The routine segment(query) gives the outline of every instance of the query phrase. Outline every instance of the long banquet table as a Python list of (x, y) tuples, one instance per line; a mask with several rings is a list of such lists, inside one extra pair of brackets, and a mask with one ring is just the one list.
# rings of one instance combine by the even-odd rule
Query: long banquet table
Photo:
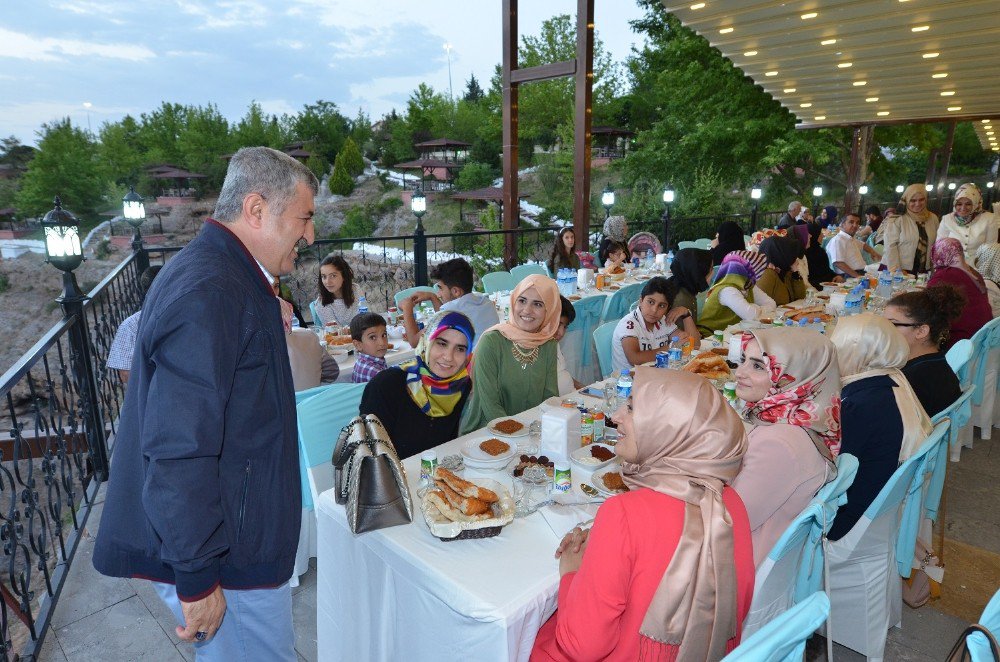
[[(336, 504), (331, 490), (321, 494), (315, 509), (318, 520), (318, 576), (317, 621), (319, 660), (379, 660), (527, 660), (538, 629), (555, 610), (559, 575), (554, 553), (562, 534), (572, 528), (571, 523), (557, 536), (540, 511), (514, 521), (493, 538), (444, 542), (431, 534), (419, 509), (419, 457), (407, 458), (403, 463), (416, 502), (414, 522), (354, 537), (347, 525), (344, 506)], [(469, 438), (491, 436), (482, 429), (438, 446), (438, 458), (456, 453)], [(512, 480), (506, 471), (495, 472), (464, 469), (466, 479), (490, 478), (511, 487)], [(591, 472), (572, 464), (573, 490), (580, 496), (578, 483), (589, 482)], [(541, 416), (537, 406), (514, 417), (527, 425)], [(598, 398), (584, 397), (592, 407), (601, 404)]]

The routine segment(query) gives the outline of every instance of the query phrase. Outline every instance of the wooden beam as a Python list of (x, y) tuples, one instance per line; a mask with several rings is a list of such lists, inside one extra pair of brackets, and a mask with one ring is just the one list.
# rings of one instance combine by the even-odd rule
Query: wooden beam
[[(518, 33), (517, 0), (502, 0), (502, 130), (503, 152), (502, 162), (503, 192), (501, 208), (502, 212), (502, 228), (509, 230), (517, 229), (519, 222), (518, 181), (518, 85), (513, 79), (512, 74), (517, 69), (518, 53)], [(508, 269), (517, 264), (517, 242), (514, 233), (507, 233), (504, 239), (504, 262)]]
[(585, 251), (589, 250), (589, 223), (591, 176), (591, 141), (594, 39), (594, 0), (577, 0), (577, 45), (575, 79), (574, 169), (574, 227), (578, 250)]
[(555, 78), (574, 75), (576, 72), (576, 60), (566, 60), (523, 69), (516, 69), (511, 72), (511, 81), (515, 83), (520, 83), (540, 81)]

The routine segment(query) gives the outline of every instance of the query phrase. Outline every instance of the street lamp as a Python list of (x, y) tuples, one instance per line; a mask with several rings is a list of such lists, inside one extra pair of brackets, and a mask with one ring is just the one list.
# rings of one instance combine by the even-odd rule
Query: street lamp
[(932, 184), (925, 184), (925, 191), (927, 192), (931, 192), (933, 189), (934, 188)]
[(948, 189), (952, 191), (954, 191), (955, 190), (957, 186), (955, 182), (950, 182), (948, 185)]
[(73, 272), (84, 260), (77, 219), (69, 212), (62, 208), (60, 196), (54, 198), (54, 208), (45, 215), (41, 224), (44, 230), (46, 254), (48, 262), (63, 272), (63, 294), (60, 300), (83, 299), (83, 294), (80, 290)]
[(425, 232), (422, 223), (422, 217), (426, 212), (426, 199), (422, 190), (417, 190), (412, 193), (410, 204), (411, 211), (417, 217), (417, 224), (414, 235), (414, 261), (416, 285), (420, 286), (427, 285), (428, 280), (427, 263), (427, 250)]
[(757, 227), (758, 213), (759, 201), (762, 196), (762, 189), (758, 183), (754, 183), (751, 189), (750, 196), (753, 201), (753, 207), (751, 217), (751, 231), (756, 231)]
[(130, 186), (130, 191), (123, 197), (123, 215), (127, 223), (133, 227), (132, 247), (139, 273), (143, 272), (149, 265), (149, 260), (144, 248), (141, 235), (140, 227), (146, 219), (146, 215), (142, 197), (135, 191), (134, 186)]
[(859, 217), (864, 218), (864, 197), (868, 192), (870, 188), (866, 185), (861, 185), (858, 190), (860, 195), (859, 204)]
[(602, 192), (601, 201), (606, 211), (606, 220), (610, 215), (610, 209), (615, 205), (615, 192), (610, 185), (607, 185)]
[(812, 193), (815, 200), (814, 217), (818, 218), (819, 214), (819, 209), (823, 192), (823, 187), (818, 185), (813, 187)]
[(896, 186), (895, 191), (896, 193), (901, 194), (903, 193), (905, 189), (904, 185), (901, 184)]
[[(663, 250), (670, 251), (672, 242), (670, 235), (670, 204), (674, 202), (676, 198), (675, 192), (669, 184), (664, 186), (662, 194), (662, 199), (664, 206), (664, 211), (661, 218), (663, 225)], [(614, 201), (614, 192), (611, 190), (611, 205)]]

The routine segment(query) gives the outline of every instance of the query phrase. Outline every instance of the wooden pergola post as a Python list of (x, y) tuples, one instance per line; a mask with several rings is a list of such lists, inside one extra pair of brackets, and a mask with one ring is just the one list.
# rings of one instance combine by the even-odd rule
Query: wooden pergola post
[(850, 161), (848, 170), (844, 202), (845, 214), (856, 210), (859, 197), (858, 189), (867, 177), (867, 171), (873, 145), (874, 124), (853, 126)]
[[(502, 226), (506, 231), (519, 228), (518, 167), (518, 86), (522, 83), (540, 81), (565, 76), (573, 76), (575, 81), (574, 170), (574, 225), (578, 250), (589, 250), (589, 220), (593, 63), (594, 0), (577, 0), (577, 51), (574, 59), (522, 69), (518, 68), (518, 33), (517, 0), (503, 0), (502, 97), (503, 185)], [(505, 236), (504, 261), (508, 269), (517, 264), (517, 237), (511, 232)]]

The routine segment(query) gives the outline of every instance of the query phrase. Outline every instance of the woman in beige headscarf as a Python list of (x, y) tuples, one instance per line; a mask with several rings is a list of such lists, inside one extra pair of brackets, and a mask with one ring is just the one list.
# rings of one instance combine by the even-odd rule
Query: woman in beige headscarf
[(628, 493), (610, 498), (601, 506), (589, 537), (576, 528), (557, 549), (561, 577), (558, 612), (539, 630), (531, 660), (675, 660), (686, 662), (718, 660), (738, 645), (752, 594), (754, 575), (749, 527), (745, 510), (737, 493), (728, 486), (738, 472), (747, 444), (740, 418), (708, 381), (687, 372), (637, 368), (631, 400), (613, 415), (619, 430), (617, 449)]
[(806, 506), (819, 489), (836, 475), (835, 457), (840, 447), (840, 377), (835, 348), (824, 335), (795, 328), (770, 328), (743, 333), (744, 360), (736, 372), (736, 395), (747, 404), (743, 416), (754, 425), (748, 436), (749, 447), (740, 472), (732, 485), (746, 505), (752, 531), (755, 563), (759, 566), (788, 526)]
[(981, 245), (997, 243), (1000, 221), (992, 212), (983, 211), (982, 196), (975, 184), (967, 183), (958, 188), (955, 194), (953, 211), (942, 218), (937, 237), (941, 239), (951, 237), (957, 239), (962, 245), (966, 262), (971, 265), (975, 264), (976, 251)]
[(847, 504), (839, 508), (828, 538), (837, 541), (850, 531), (900, 464), (911, 456), (925, 440), (932, 428), (929, 418), (901, 370), (909, 358), (909, 345), (890, 320), (869, 313), (840, 318), (830, 339), (837, 349), (842, 383), (841, 398), (841, 452), (853, 454), (859, 460), (859, 469), (852, 485), (847, 491)]
[(887, 217), (883, 222), (883, 236), (885, 249), (880, 263), (891, 271), (899, 270), (915, 273), (928, 271), (931, 267), (930, 250), (936, 240), (939, 223), (938, 217), (927, 209), (927, 194), (924, 184), (913, 184), (906, 188), (900, 202), (906, 205), (904, 214)]
[(983, 277), (993, 317), (1000, 317), (1000, 243), (986, 243), (977, 249), (975, 255), (975, 268)]

